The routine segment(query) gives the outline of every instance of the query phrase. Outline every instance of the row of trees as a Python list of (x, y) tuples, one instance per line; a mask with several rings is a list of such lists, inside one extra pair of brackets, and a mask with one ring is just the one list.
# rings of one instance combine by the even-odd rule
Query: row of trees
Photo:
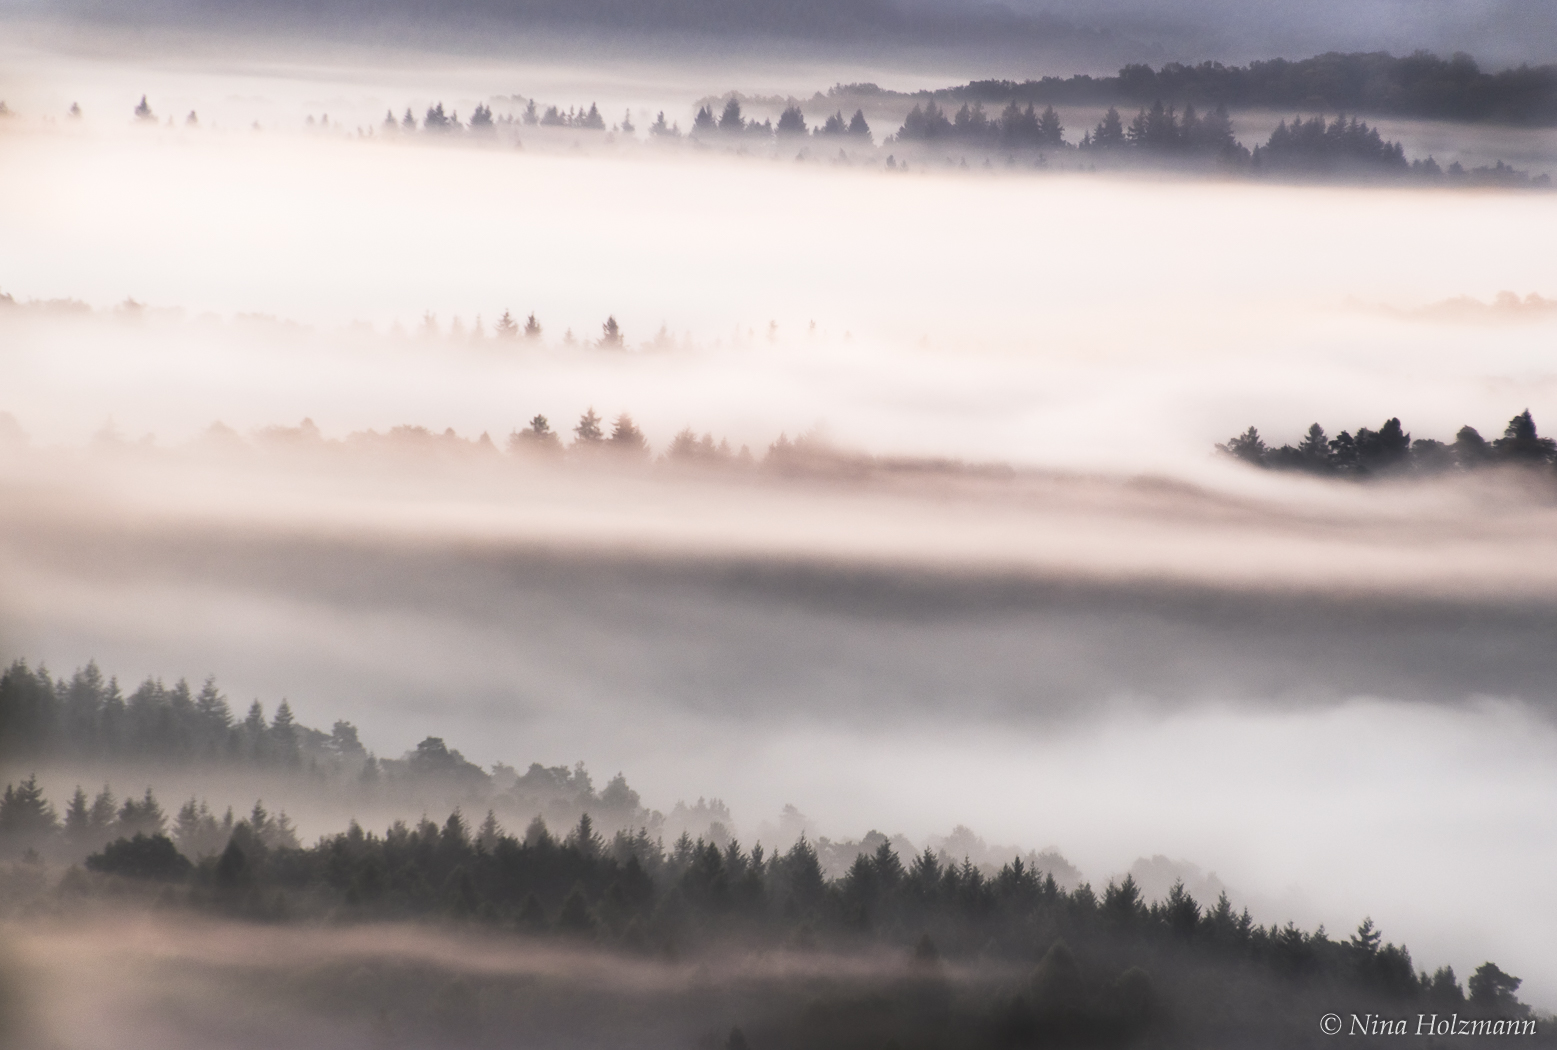
[[(1222, 166), (1258, 172), (1311, 176), (1355, 173), (1404, 176), (1418, 180), (1510, 187), (1549, 186), (1548, 175), (1532, 176), (1498, 161), (1494, 166), (1466, 170), (1458, 161), (1443, 170), (1432, 157), (1408, 161), (1401, 143), (1385, 140), (1376, 129), (1355, 118), (1341, 115), (1331, 120), (1318, 116), (1281, 121), (1266, 142), (1251, 151), (1236, 139), (1227, 107), (1221, 103), (1202, 115), (1191, 102), (1180, 113), (1176, 106), (1157, 100), (1126, 124), (1114, 106), (1075, 145), (1079, 150), (1101, 154), (1129, 154), (1165, 159), (1175, 156), (1215, 158)], [(966, 103), (951, 117), (932, 100), (913, 107), (894, 139), (899, 142), (954, 145), (965, 148), (1067, 148), (1062, 121), (1051, 105), (1038, 115), (1030, 102), (1024, 111), (1012, 100), (997, 119), (986, 116), (981, 102)]]
[(258, 699), (252, 703), (243, 719), (236, 718), (228, 702), (209, 677), (197, 693), (182, 679), (170, 687), (149, 677), (126, 697), (116, 678), (105, 678), (94, 662), (69, 677), (52, 678), (45, 667), (33, 670), (20, 660), (0, 674), (0, 760), (58, 755), (100, 759), (135, 759), (253, 765), (295, 769), (333, 759), (350, 758), (360, 761), (366, 754), (351, 723), (339, 720), (328, 734), (296, 722), (285, 699), (268, 720)]
[(1499, 466), (1549, 468), (1557, 464), (1557, 440), (1540, 436), (1529, 409), (1510, 419), (1502, 436), (1489, 442), (1469, 425), (1462, 427), (1451, 444), (1429, 438), (1412, 438), (1397, 418), (1388, 419), (1377, 431), (1364, 427), (1352, 434), (1344, 430), (1330, 439), (1321, 425), (1314, 422), (1298, 445), (1268, 446), (1255, 427), (1215, 447), (1220, 452), (1256, 466), (1331, 476), (1368, 477), (1407, 474), (1437, 474)]
[[(775, 139), (795, 140), (809, 136), (857, 141), (866, 145), (872, 144), (873, 136), (862, 109), (856, 109), (853, 117), (846, 120), (841, 110), (826, 118), (824, 123), (814, 128), (808, 127), (802, 108), (792, 103), (784, 109), (776, 124), (769, 120), (758, 121), (745, 118), (739, 99), (732, 97), (726, 101), (720, 114), (716, 118), (712, 105), (705, 104), (698, 109), (691, 130), (692, 137), (710, 141), (768, 140)], [(664, 115), (661, 111), (655, 125), (650, 128), (651, 135), (674, 134), (664, 129)]]
[[(91, 851), (121, 839), (170, 835), (176, 849), (190, 859), (219, 853), (229, 842), (237, 824), (230, 806), (219, 819), (205, 801), (191, 797), (170, 821), (150, 786), (140, 797), (130, 796), (119, 802), (108, 784), (91, 797), (79, 784), (61, 813), (45, 796), (34, 774), (16, 784), (8, 784), (0, 798), (0, 856), (58, 857), (77, 862)], [(272, 815), (258, 799), (243, 824), (267, 848), (299, 848), (295, 827), (284, 811)]]
[[(570, 820), (586, 809), (618, 828), (634, 822), (660, 828), (666, 817), (643, 807), (639, 796), (619, 773), (598, 789), (584, 766), (548, 766), (533, 762), (522, 772), (501, 762), (484, 771), (438, 737), (427, 737), (399, 758), (380, 758), (365, 748), (353, 723), (337, 719), (329, 733), (299, 723), (284, 699), (270, 719), (257, 699), (240, 721), (212, 677), (196, 692), (182, 679), (170, 687), (148, 678), (128, 696), (92, 662), (66, 678), (17, 660), (0, 674), (0, 765), (55, 761), (130, 764), (237, 771), (265, 771), (290, 778), (302, 777), (347, 796), (461, 799), (496, 805), (505, 812), (543, 815)], [(77, 831), (90, 831), (90, 837), (160, 828), (161, 812), (148, 792), (142, 803), (132, 799), (117, 808), (107, 788), (96, 797), (73, 799), (61, 824), (21, 818), (11, 822), (0, 807), (0, 852), (16, 853), (41, 846), (33, 834), (70, 851), (79, 846)], [(26, 788), (17, 813), (36, 811), (36, 781)], [(69, 815), (79, 809), (95, 816), (80, 826)], [(693, 824), (698, 816), (690, 812), (672, 824)], [(59, 829), (67, 833), (56, 841), (51, 831)], [(133, 808), (145, 802), (142, 816)]]
[(955, 103), (961, 101), (1093, 104), (1144, 104), (1155, 98), (1177, 103), (1240, 108), (1288, 109), (1298, 107), (1467, 121), (1480, 121), (1539, 126), (1557, 125), (1557, 65), (1522, 66), (1493, 73), (1483, 72), (1469, 55), (1458, 53), (1447, 59), (1422, 51), (1399, 58), (1386, 53), (1330, 53), (1301, 60), (1273, 59), (1235, 67), (1212, 61), (1198, 64), (1168, 63), (1156, 69), (1144, 64), (1126, 65), (1114, 77), (1050, 77), (1022, 82), (989, 79), (933, 93), (934, 97)]
[(998, 118), (988, 118), (981, 102), (965, 103), (951, 118), (932, 100), (921, 106), (916, 104), (893, 139), (898, 142), (927, 143), (946, 142), (975, 147), (1001, 148), (1056, 147), (1064, 145), (1064, 126), (1052, 105), (1039, 114), (1030, 102), (1024, 111), (1015, 101), (1008, 104)]
[[(1385, 942), (1370, 919), (1344, 940), (1289, 924), (1262, 926), (1223, 896), (1206, 907), (1177, 883), (1161, 901), (1147, 901), (1129, 876), (1097, 892), (1084, 883), (1069, 891), (1017, 858), (989, 876), (970, 863), (947, 863), (928, 850), (905, 861), (888, 842), (858, 855), (845, 874), (829, 880), (805, 837), (783, 852), (682, 836), (668, 847), (641, 829), (603, 837), (586, 814), (560, 839), (538, 818), (519, 837), (506, 832), (491, 813), (475, 828), (456, 810), (443, 822), (395, 823), (381, 836), (356, 824), (307, 848), (276, 845), (245, 820), (235, 823), (221, 851), (189, 855), (170, 838), (149, 834), (118, 840), (86, 861), (99, 876), (188, 887), (172, 901), (274, 921), (295, 916), (361, 920), (435, 917), (629, 951), (695, 951), (711, 946), (812, 948), (887, 945), (906, 952), (922, 976), (937, 976), (943, 958), (1024, 962), (1031, 967), (1021, 1008), (1070, 1032), (1070, 1045), (1092, 1045), (1169, 1021), (1185, 1035), (1214, 1033), (1235, 1012), (1258, 1007), (1266, 1024), (1304, 1000), (1331, 1008), (1368, 1005), (1525, 1020), (1531, 1013), (1515, 996), (1521, 981), (1487, 961), (1463, 984), (1450, 966), (1418, 971), (1407, 948)], [(91, 893), (96, 886), (81, 874), (67, 874), (60, 887), (68, 893)], [(1230, 980), (1252, 994), (1245, 1005), (1225, 995)], [(1284, 1006), (1272, 1014), (1272, 995)]]
[[(446, 135), (466, 131), (477, 133), (492, 132), (500, 125), (551, 126), (605, 131), (606, 123), (596, 104), (592, 102), (587, 110), (571, 108), (565, 112), (555, 105), (549, 106), (543, 112), (539, 111), (534, 100), (530, 100), (518, 119), (508, 115), (497, 119), (489, 105), (480, 102), (475, 106), (468, 124), (462, 123), (456, 111), (445, 113), (443, 104), (439, 102), (427, 109), (420, 125), (410, 107), (399, 120), (389, 110), (380, 128), (386, 134), (413, 133), (419, 130), (431, 134)], [(624, 116), (620, 129), (630, 134), (634, 129), (629, 115)]]
[(1079, 145), (1083, 149), (1106, 150), (1128, 147), (1161, 153), (1184, 152), (1203, 152), (1233, 159), (1247, 159), (1248, 152), (1234, 137), (1230, 118), (1225, 107), (1219, 106), (1203, 116), (1197, 114), (1192, 104), (1186, 106), (1182, 116), (1174, 108), (1157, 101), (1148, 109), (1142, 109), (1126, 128), (1117, 110), (1111, 107), (1095, 127), (1083, 137)]

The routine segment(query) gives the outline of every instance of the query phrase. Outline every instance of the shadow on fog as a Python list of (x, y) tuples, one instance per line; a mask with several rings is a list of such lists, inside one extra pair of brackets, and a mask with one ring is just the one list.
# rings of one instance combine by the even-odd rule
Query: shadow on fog
[[(866, 723), (885, 714), (938, 719), (954, 706), (960, 718), (1041, 722), (1123, 696), (1170, 702), (1312, 703), (1369, 695), (1416, 701), (1459, 701), (1478, 695), (1518, 696), (1541, 704), (1549, 701), (1557, 656), (1544, 642), (1557, 628), (1557, 608), (1551, 601), (1324, 594), (1160, 582), (1123, 582), (1031, 573), (966, 572), (844, 563), (825, 558), (641, 555), (617, 548), (587, 553), (519, 543), (440, 546), (193, 530), (170, 536), (32, 535), (22, 547), (33, 572), (66, 574), (111, 589), (158, 583), (296, 606), (323, 629), (330, 621), (381, 624), (372, 651), (349, 658), (368, 678), (358, 688), (391, 695), (450, 672), (496, 703), (504, 696), (562, 692), (680, 708), (714, 718), (767, 722), (816, 717)], [(418, 668), (422, 650), (399, 647), (395, 638), (435, 626), (440, 637), (457, 638), (458, 668)], [(262, 652), (280, 640), (249, 636), (244, 643)], [(268, 654), (283, 666), (296, 657), (277, 649)], [(13, 639), (33, 633), (13, 621)], [(275, 680), (303, 677), (276, 669)]]

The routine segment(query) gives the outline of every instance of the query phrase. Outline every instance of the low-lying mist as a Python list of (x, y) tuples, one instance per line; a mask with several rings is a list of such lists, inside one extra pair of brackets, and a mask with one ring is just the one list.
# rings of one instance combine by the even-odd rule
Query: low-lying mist
[[(307, 725), (353, 720), (369, 748), (393, 757), (436, 735), (481, 765), (585, 762), (604, 779), (621, 770), (652, 807), (717, 795), (748, 842), (792, 803), (820, 834), (938, 836), (957, 825), (1025, 849), (1053, 846), (1099, 883), (1156, 853), (1212, 871), (1267, 921), (1379, 922), (1422, 954), (1468, 972), (1490, 956), (1525, 978), (1529, 1002), (1557, 1003), (1544, 872), (1550, 870), (1557, 582), (1551, 477), (1511, 472), (1357, 484), (1252, 471), (1211, 450), (1253, 423), (1274, 443), (1399, 416), (1414, 434), (1449, 440), (1467, 423), (1492, 436), (1520, 409), (1557, 427), (1549, 309), (1487, 307), (1500, 292), (1557, 293), (1557, 197), (1546, 194), (1297, 186), (1067, 173), (899, 172), (755, 157), (398, 145), (292, 131), (302, 115), (465, 104), (534, 87), (404, 69), (393, 79), (274, 67), (252, 77), (86, 60), (7, 74), (6, 91), (59, 117), (0, 124), (0, 369), (0, 569), (0, 655), (68, 672), (92, 659), (124, 681), (216, 675), (237, 705), (287, 701)], [(657, 455), (686, 427), (761, 461), (781, 433), (839, 453), (830, 472), (537, 460), (507, 452), (507, 437), (542, 413), (564, 437), (591, 407), (608, 421), (629, 412)], [(636, 111), (727, 89), (656, 71), (633, 82), (567, 84), (568, 96)], [(26, 939), (19, 955), (62, 973), (95, 955), (96, 933)], [(150, 981), (167, 993), (137, 1006), (151, 1044), (195, 985)], [(224, 932), (174, 944), (163, 972), (200, 974), (200, 953), (234, 944)], [(155, 73), (178, 125), (131, 126), (131, 110)], [(197, 790), (243, 807), (254, 785), (173, 780), (163, 801)], [(54, 793), (105, 779), (83, 765), (42, 770)], [(304, 834), (336, 830), (353, 813), (293, 808)], [(536, 340), (492, 335), (503, 314), (542, 326)], [(87, 1004), (76, 1037), (116, 1009)], [(86, 118), (66, 118), (79, 72)], [(321, 1043), (360, 1038), (321, 1020)]]

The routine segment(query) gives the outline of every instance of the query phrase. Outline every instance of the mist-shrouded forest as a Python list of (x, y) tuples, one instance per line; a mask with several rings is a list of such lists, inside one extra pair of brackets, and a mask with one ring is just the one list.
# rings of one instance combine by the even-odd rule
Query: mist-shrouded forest
[(1545, 5), (1102, 1), (621, 4), (0, 1), (0, 1050), (313, 1047), (797, 1048), (1439, 1046), (1550, 1042), (1557, 1003), (1550, 819), (1557, 796), (1557, 260), (1557, 54)]
[[(265, 769), (349, 808), (381, 795), (402, 802), (428, 790), (488, 810), (479, 823), (458, 804), (443, 821), (395, 819), (381, 836), (355, 821), (305, 847), (284, 811), (214, 812), (205, 797), (165, 811), (151, 787), (118, 803), (109, 785), (91, 795), (78, 785), (61, 811), (32, 774), (0, 795), (0, 846), (10, 863), (0, 907), (54, 929), (67, 945), (94, 918), (154, 913), (179, 944), (156, 943), (161, 958), (199, 957), (187, 940), (332, 930), (348, 942), (312, 958), (305, 996), (280, 957), (239, 966), (207, 960), (209, 993), (222, 998), (243, 969), (264, 973), (263, 1008), (298, 1011), (290, 1026), (330, 1025), (349, 1043), (427, 1037), (449, 1046), (503, 1044), (517, 1024), (545, 1039), (843, 1046), (892, 1038), (925, 1045), (1243, 1045), (1274, 1029), (1289, 1039), (1304, 1031), (1304, 1013), (1341, 1007), (1355, 1036), (1387, 1037), (1414, 1026), (1427, 1035), (1541, 1036), (1542, 1019), (1516, 996), (1522, 981), (1488, 960), (1462, 981), (1447, 964), (1428, 972), (1365, 918), (1347, 939), (1276, 922), (1260, 925), (1222, 889), (1214, 901), (1197, 901), (1181, 875), (1154, 901), (1129, 872), (1096, 892), (1060, 854), (1028, 852), (997, 865), (950, 852), (973, 837), (965, 829), (915, 854), (902, 835), (838, 843), (787, 827), (744, 848), (721, 801), (650, 812), (620, 774), (596, 793), (584, 768), (494, 765), (488, 773), (433, 736), (395, 760), (367, 753), (353, 724), (337, 720), (329, 734), (299, 724), (284, 701), (268, 721), (258, 700), (240, 722), (212, 678), (199, 689), (147, 680), (127, 696), (93, 664), (58, 680), (17, 661), (0, 676), (0, 736), (8, 763), (73, 760), (89, 768), (130, 761), (151, 777), (181, 766), (199, 768), (219, 787), (225, 771)], [(739, 976), (715, 978), (705, 968), (734, 957)], [(228, 1039), (237, 1026), (210, 1011), (204, 1022)], [(505, 831), (496, 808), (524, 820), (523, 833)], [(447, 958), (451, 940), (479, 957)], [(587, 1018), (572, 1014), (579, 995), (592, 1002)]]

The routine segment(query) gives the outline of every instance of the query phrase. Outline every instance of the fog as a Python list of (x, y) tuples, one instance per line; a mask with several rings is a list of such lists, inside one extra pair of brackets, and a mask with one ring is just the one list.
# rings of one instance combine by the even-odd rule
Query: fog
[[(1499, 476), (1357, 485), (1257, 473), (1211, 453), (1250, 424), (1279, 444), (1319, 419), (1332, 433), (1400, 416), (1415, 435), (1449, 440), (1464, 423), (1493, 438), (1521, 408), (1557, 427), (1552, 311), (1441, 304), (1557, 292), (1557, 198), (1549, 194), (1326, 187), (1063, 172), (922, 170), (726, 155), (559, 135), (504, 149), (358, 139), (385, 112), (511, 96), (690, 120), (695, 99), (732, 88), (808, 94), (832, 81), (804, 71), (759, 84), (648, 66), (616, 79), (564, 69), (279, 65), (241, 72), (26, 50), (0, 83), (16, 116), (0, 125), (0, 292), (0, 406), (28, 437), (0, 461), (0, 654), (67, 672), (93, 658), (123, 682), (215, 675), (235, 702), (287, 700), (306, 725), (350, 718), (385, 756), (437, 734), (481, 764), (584, 761), (602, 778), (621, 770), (654, 808), (705, 795), (724, 798), (747, 840), (792, 803), (824, 834), (903, 833), (919, 842), (964, 823), (992, 841), (1059, 849), (1098, 884), (1157, 853), (1210, 869), (1263, 919), (1350, 928), (1369, 914), (1425, 966), (1499, 961), (1541, 1006), (1557, 1004), (1544, 885), (1555, 782), (1551, 636), (1557, 609), (1551, 481)], [(587, 408), (632, 415), (658, 453), (686, 425), (762, 457), (781, 432), (879, 460), (816, 475), (526, 462), (499, 450), (537, 412), (565, 434)], [(446, 454), (352, 446), (348, 435), (409, 424), (497, 444)], [(503, 311), (544, 324), (538, 344), (490, 337)], [(590, 346), (609, 315), (627, 332), (626, 352)], [(307, 834), (338, 830), (349, 813), (303, 813)], [(173, 127), (130, 125), (141, 93)], [(41, 938), (23, 951), (70, 953), (78, 942)], [(322, 435), (271, 433), (309, 418)]]

